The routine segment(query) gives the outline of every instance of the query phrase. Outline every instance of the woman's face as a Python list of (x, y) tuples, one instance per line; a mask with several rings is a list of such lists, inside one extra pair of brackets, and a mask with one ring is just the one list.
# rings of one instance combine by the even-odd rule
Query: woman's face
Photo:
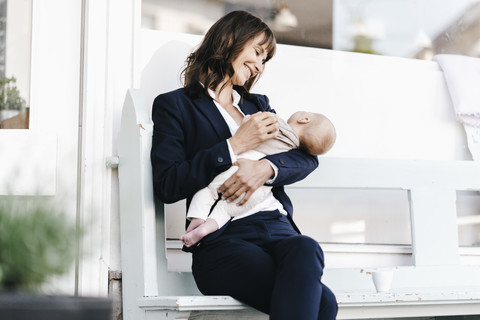
[(264, 34), (260, 34), (247, 43), (237, 58), (233, 61), (232, 65), (234, 70), (234, 73), (231, 80), (233, 85), (243, 86), (248, 79), (255, 76), (263, 71), (265, 60), (267, 56), (267, 45), (265, 44), (261, 45), (261, 43), (264, 39)]

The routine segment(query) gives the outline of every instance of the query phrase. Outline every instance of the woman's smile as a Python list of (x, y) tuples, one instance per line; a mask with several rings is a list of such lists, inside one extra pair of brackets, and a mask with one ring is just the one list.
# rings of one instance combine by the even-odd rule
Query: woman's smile
[(248, 78), (252, 77), (253, 76), (253, 72), (251, 68), (247, 65), (245, 64), (244, 66), (247, 70), (248, 74)]
[(232, 84), (242, 86), (251, 78), (262, 72), (264, 66), (263, 64), (267, 56), (267, 51), (266, 44), (262, 44), (265, 36), (264, 34), (260, 34), (247, 43), (237, 58), (233, 61), (232, 65), (234, 70), (234, 74), (232, 77)]

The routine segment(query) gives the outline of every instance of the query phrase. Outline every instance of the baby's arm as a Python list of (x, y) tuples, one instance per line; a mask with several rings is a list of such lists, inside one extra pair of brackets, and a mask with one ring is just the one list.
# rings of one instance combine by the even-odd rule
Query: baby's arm
[(233, 165), (232, 167), (216, 176), (208, 186), (198, 191), (193, 197), (187, 213), (187, 219), (191, 220), (185, 234), (181, 238), (181, 240), (185, 246), (189, 247), (201, 240), (205, 236), (217, 230), (219, 227), (218, 223), (214, 220), (208, 218), (211, 208), (218, 198), (218, 187), (239, 168)]
[(248, 201), (242, 205), (236, 204), (243, 198), (241, 197), (232, 202), (228, 202), (224, 200), (218, 201), (216, 205), (213, 209), (208, 218), (215, 220), (220, 228), (225, 224), (233, 217), (241, 215), (253, 209), (257, 205), (263, 201), (269, 194), (272, 188), (273, 187), (267, 186), (261, 186), (253, 193)]
[(188, 233), (192, 231), (201, 225), (204, 224), (206, 220), (205, 219), (197, 218), (191, 218), (191, 220), (185, 233)]
[(200, 219), (204, 221), (207, 219), (209, 213), (212, 206), (215, 202), (218, 197), (217, 193), (212, 191), (209, 186), (208, 186), (196, 192), (193, 197), (187, 212), (187, 219), (191, 220), (195, 218)]

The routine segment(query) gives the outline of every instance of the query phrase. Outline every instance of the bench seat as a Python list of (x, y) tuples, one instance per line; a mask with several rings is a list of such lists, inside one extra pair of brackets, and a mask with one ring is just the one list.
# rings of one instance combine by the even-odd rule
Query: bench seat
[[(339, 313), (337, 319), (361, 319), (407, 317), (411, 316), (418, 317), (430, 317), (438, 315), (479, 314), (480, 289), (473, 287), (431, 288), (425, 289), (421, 292), (416, 292), (417, 288), (405, 288), (400, 291), (380, 293), (372, 291), (355, 291), (335, 292), (339, 305)], [(138, 306), (142, 309), (151, 313), (170, 315), (174, 313), (177, 319), (194, 319), (201, 316), (210, 319), (215, 316), (219, 319), (268, 319), (268, 316), (249, 307), (228, 296), (160, 296), (156, 297), (146, 297), (138, 299)]]

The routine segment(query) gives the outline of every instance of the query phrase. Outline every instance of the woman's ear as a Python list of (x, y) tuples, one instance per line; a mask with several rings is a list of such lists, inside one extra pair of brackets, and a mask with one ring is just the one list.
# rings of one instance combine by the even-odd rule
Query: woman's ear
[(298, 118), (297, 123), (302, 124), (306, 124), (310, 122), (312, 120), (308, 117), (304, 117), (304, 118), (299, 119)]

